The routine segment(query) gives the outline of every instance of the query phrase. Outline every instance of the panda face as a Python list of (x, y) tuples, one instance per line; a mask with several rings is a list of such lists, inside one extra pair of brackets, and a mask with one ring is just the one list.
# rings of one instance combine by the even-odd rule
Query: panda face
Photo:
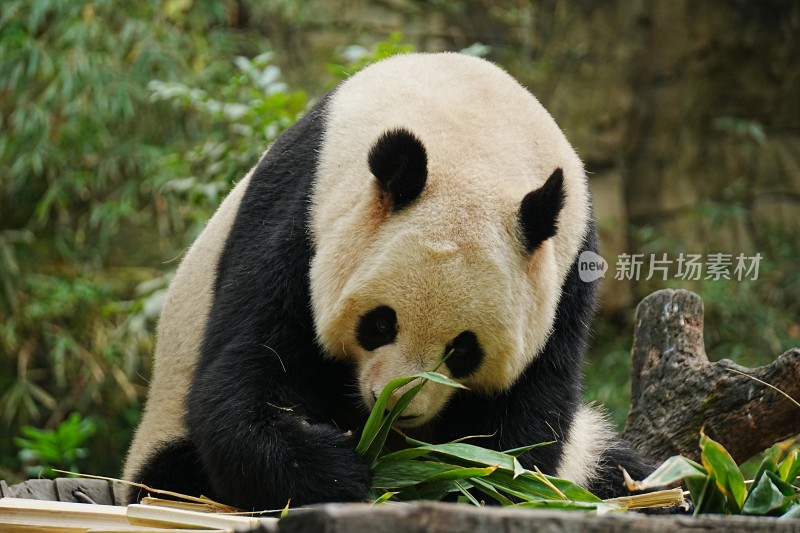
[[(404, 208), (402, 212), (390, 215), (378, 232), (370, 251), (359, 260), (343, 287), (333, 316), (321, 336), (331, 354), (355, 362), (358, 372), (360, 393), (365, 405), (371, 407), (384, 386), (392, 379), (434, 369), (474, 389), (489, 392), (509, 387), (530, 359), (544, 343), (552, 320), (558, 291), (543, 292), (550, 298), (538, 298), (532, 279), (551, 279), (555, 270), (551, 245), (545, 243), (532, 255), (525, 249), (515, 230), (517, 223), (513, 216), (507, 217), (508, 226), (496, 220), (491, 223), (491, 209), (480, 216), (470, 209), (439, 228), (427, 227), (421, 214), (440, 210), (436, 206), (446, 199), (426, 199)], [(409, 426), (427, 423), (439, 413), (455, 389), (428, 382), (403, 414), (400, 425)], [(400, 397), (411, 385), (396, 392), (394, 400)], [(477, 224), (476, 219), (488, 219), (484, 224)], [(466, 226), (472, 228), (465, 232), (458, 231)]]
[[(491, 381), (498, 365), (513, 359), (512, 354), (517, 347), (507, 332), (506, 312), (498, 302), (484, 297), (489, 287), (499, 301), (512, 298), (512, 287), (502, 272), (506, 269), (483, 255), (469, 253), (453, 242), (431, 241), (427, 236), (414, 233), (406, 234), (398, 227), (398, 232), (374, 258), (357, 271), (345, 288), (345, 295), (334, 327), (343, 344), (339, 355), (352, 359), (358, 368), (359, 387), (364, 403), (370, 407), (388, 381), (419, 372), (436, 370), (462, 382), (468, 386), (480, 386)], [(402, 425), (417, 425), (428, 421), (440, 411), (454, 389), (429, 382), (403, 414)], [(396, 392), (396, 398), (401, 395), (407, 388)]]
[[(509, 388), (544, 347), (552, 329), (562, 285), (587, 228), (588, 198), (581, 163), (550, 116), (529, 93), (504, 72), (486, 61), (452, 54), (397, 56), (370, 66), (341, 85), (329, 100), (324, 137), (309, 211), (313, 253), (309, 278), (317, 340), (330, 356), (350, 360), (357, 366), (360, 395), (369, 408), (385, 384), (395, 378), (436, 369), (479, 393), (491, 394)], [(435, 418), (456, 389), (431, 382), (426, 384), (405, 411), (400, 425), (417, 426)]]

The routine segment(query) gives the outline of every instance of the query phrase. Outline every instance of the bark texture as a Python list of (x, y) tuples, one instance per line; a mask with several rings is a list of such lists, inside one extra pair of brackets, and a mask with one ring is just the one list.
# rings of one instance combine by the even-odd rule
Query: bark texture
[(752, 379), (753, 377), (770, 384), (796, 399), (800, 399), (800, 349), (791, 349), (766, 366), (750, 369), (726, 359), (711, 364), (706, 356), (703, 340), (703, 302), (697, 294), (683, 290), (660, 290), (648, 296), (637, 307), (632, 359), (632, 398), (624, 435), (641, 453), (654, 461), (662, 461), (672, 455), (680, 454), (695, 459), (699, 459), (698, 438), (702, 426), (710, 437), (722, 443), (737, 462), (746, 460), (774, 443), (800, 433), (800, 408), (780, 393)]

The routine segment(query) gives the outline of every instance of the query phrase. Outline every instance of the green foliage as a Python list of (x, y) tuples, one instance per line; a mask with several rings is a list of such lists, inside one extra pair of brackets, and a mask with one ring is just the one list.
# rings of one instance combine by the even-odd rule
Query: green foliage
[[(106, 0), (88, 3), (47, 0), (9, 0), (0, 7), (0, 90), (4, 95), (0, 109), (0, 174), (4, 182), (0, 203), (11, 216), (4, 224), (30, 224), (51, 234), (59, 252), (65, 260), (97, 260), (125, 220), (145, 214), (139, 212), (142, 190), (140, 177), (158, 173), (154, 157), (175, 129), (163, 126), (178, 115), (147, 104), (146, 82), (153, 77), (192, 72), (188, 62), (196, 58), (199, 46), (224, 45), (215, 32), (208, 32), (209, 42), (198, 46), (189, 33), (168, 22), (155, 4)], [(198, 33), (218, 20), (214, 14), (191, 29)]]
[(96, 426), (90, 418), (83, 418), (77, 413), (73, 413), (52, 430), (43, 430), (27, 426), (21, 429), (22, 437), (16, 437), (14, 441), (19, 450), (19, 458), (25, 466), (26, 473), (30, 478), (47, 477), (57, 477), (53, 469), (69, 470), (74, 472), (79, 470), (79, 461), (88, 457), (89, 453), (88, 448), (84, 447), (88, 438), (95, 434)]
[[(186, 127), (193, 119), (165, 104), (149, 102), (147, 83), (154, 78), (200, 83), (224, 76), (231, 64), (215, 59), (231, 48), (229, 34), (219, 31), (225, 14), (225, 1), (201, 0), (182, 12), (168, 11), (166, 4), (100, 0), (88, 3), (57, 0), (10, 0), (0, 3), (0, 414), (3, 434), (17, 434), (25, 424), (54, 428), (70, 411), (91, 412), (103, 437), (95, 442), (95, 468), (116, 475), (144, 390), (140, 376), (148, 373), (152, 333), (159, 295), (151, 280), (164, 274), (147, 266), (184, 245), (174, 234), (170, 219), (174, 213), (158, 186), (170, 170), (159, 162), (194, 138), (197, 131)], [(19, 466), (11, 439), (0, 439), (0, 476), (12, 482)]]
[(370, 49), (357, 45), (350, 45), (341, 55), (341, 61), (336, 63), (329, 63), (328, 68), (329, 72), (335, 76), (338, 80), (342, 80), (361, 70), (370, 64), (392, 56), (415, 51), (415, 46), (405, 43), (401, 33), (396, 32), (391, 34), (387, 40), (375, 43)]
[[(568, 481), (524, 469), (518, 461), (518, 456), (536, 447), (553, 443), (542, 443), (504, 452), (499, 452), (458, 441), (435, 445), (405, 437), (408, 448), (393, 452), (386, 449), (385, 442), (392, 424), (426, 383), (431, 381), (452, 387), (465, 388), (460, 384), (436, 372), (427, 372), (393, 380), (385, 386), (373, 407), (357, 447), (357, 452), (365, 456), (372, 464), (373, 474), (371, 499), (376, 502), (426, 499), (439, 500), (454, 492), (472, 505), (481, 505), (474, 495), (479, 493), (503, 505), (515, 505), (512, 500), (518, 500), (520, 506), (585, 510), (605, 510), (618, 507), (612, 502), (604, 502), (584, 489)], [(387, 409), (392, 394), (398, 389), (411, 383), (419, 379), (418, 384), (404, 392), (391, 408)]]
[(271, 63), (272, 53), (263, 53), (252, 59), (240, 56), (233, 60), (236, 70), (222, 86), (215, 87), (213, 92), (177, 82), (151, 81), (148, 86), (152, 101), (169, 101), (175, 107), (196, 117), (208, 126), (208, 134), (197, 143), (178, 154), (166, 154), (162, 160), (163, 167), (171, 169), (157, 185), (172, 203), (184, 205), (176, 222), (192, 221), (189, 237), (196, 235), (235, 181), (241, 179), (259, 158), (266, 148), (306, 110), (308, 99), (304, 91), (290, 91), (280, 77), (280, 69)]
[(800, 449), (796, 440), (774, 446), (765, 452), (753, 481), (746, 482), (743, 473), (723, 446), (701, 432), (700, 444), (702, 465), (679, 455), (664, 462), (653, 474), (639, 484), (642, 489), (655, 488), (683, 480), (690, 492), (696, 514), (739, 514), (795, 517), (800, 509), (800, 490), (795, 486), (800, 472)]

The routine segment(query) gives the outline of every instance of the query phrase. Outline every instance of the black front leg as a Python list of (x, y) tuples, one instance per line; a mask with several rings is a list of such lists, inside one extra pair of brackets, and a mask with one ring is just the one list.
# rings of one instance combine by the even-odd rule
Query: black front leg
[(232, 358), (221, 354), (205, 369), (199, 369), (190, 396), (187, 420), (191, 438), (196, 447), (216, 499), (242, 508), (258, 510), (283, 508), (290, 499), (292, 507), (314, 503), (358, 501), (365, 500), (371, 478), (371, 467), (355, 450), (355, 442), (352, 436), (323, 419), (320, 405), (326, 399), (315, 397), (321, 393), (279, 368), (259, 368), (261, 360), (250, 360), (243, 371), (241, 364), (231, 365)]

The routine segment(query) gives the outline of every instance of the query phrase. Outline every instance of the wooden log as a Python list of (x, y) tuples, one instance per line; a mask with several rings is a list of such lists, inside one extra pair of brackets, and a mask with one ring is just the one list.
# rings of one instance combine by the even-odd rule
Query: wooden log
[(632, 379), (631, 404), (624, 435), (643, 455), (654, 461), (661, 461), (678, 454), (699, 460), (699, 433), (702, 426), (710, 437), (723, 444), (737, 462), (742, 462), (775, 443), (800, 433), (800, 407), (778, 392), (756, 381), (752, 377), (770, 384), (795, 399), (800, 399), (800, 349), (791, 349), (766, 366), (750, 369), (726, 359), (713, 363), (708, 361), (703, 342), (703, 303), (699, 296), (687, 290), (662, 290), (649, 295), (637, 306), (635, 331), (632, 352)]

